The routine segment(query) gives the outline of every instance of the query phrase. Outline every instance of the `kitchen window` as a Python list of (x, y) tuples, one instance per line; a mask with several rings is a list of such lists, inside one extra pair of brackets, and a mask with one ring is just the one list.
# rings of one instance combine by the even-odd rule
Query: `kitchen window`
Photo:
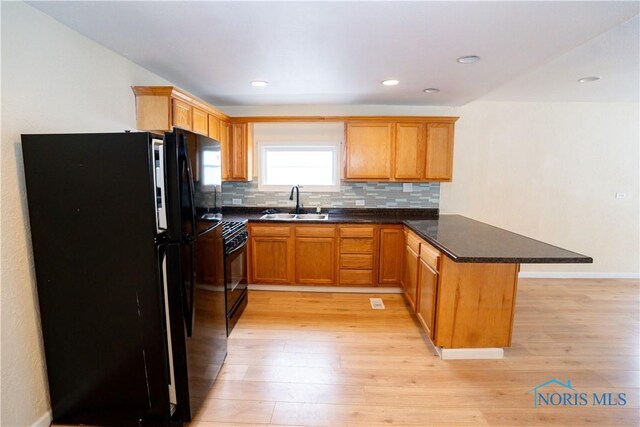
[(302, 186), (304, 192), (340, 192), (340, 177), (339, 162), (340, 142), (330, 143), (323, 142), (305, 143), (295, 143), (289, 142), (283, 143), (265, 142), (258, 143), (259, 151), (259, 162), (258, 185), (260, 191), (288, 191), (294, 185)]

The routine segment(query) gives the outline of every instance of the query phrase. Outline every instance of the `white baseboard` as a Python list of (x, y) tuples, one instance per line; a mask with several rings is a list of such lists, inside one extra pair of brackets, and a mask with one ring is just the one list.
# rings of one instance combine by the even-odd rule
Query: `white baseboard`
[(640, 279), (640, 273), (628, 273), (612, 272), (613, 273), (606, 272), (548, 272), (526, 271), (521, 271), (519, 274), (519, 278), (537, 278), (570, 279)]
[(52, 417), (51, 411), (49, 410), (39, 418), (32, 424), (32, 427), (48, 427), (51, 425)]
[(504, 359), (504, 352), (503, 348), (458, 348), (452, 349), (437, 347), (435, 347), (439, 355), (442, 360), (457, 360), (500, 359)]
[(373, 293), (378, 294), (398, 294), (402, 293), (402, 289), (399, 287), (365, 287), (321, 286), (286, 285), (253, 284), (248, 284), (248, 290), (278, 291), (301, 292), (322, 292), (345, 293), (365, 293), (369, 294)]

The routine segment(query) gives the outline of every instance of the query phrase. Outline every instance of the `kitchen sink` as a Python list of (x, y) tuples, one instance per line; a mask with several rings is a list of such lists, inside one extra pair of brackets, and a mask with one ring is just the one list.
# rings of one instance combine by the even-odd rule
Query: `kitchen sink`
[(260, 219), (273, 220), (294, 220), (296, 216), (295, 214), (294, 214), (275, 213), (277, 214), (267, 214), (263, 215)]
[(259, 219), (264, 220), (270, 220), (293, 221), (316, 220), (323, 220), (323, 221), (328, 219), (328, 214), (287, 214), (280, 213), (276, 214), (265, 214)]
[(328, 214), (298, 214), (295, 219), (298, 220), (327, 220), (328, 218)]

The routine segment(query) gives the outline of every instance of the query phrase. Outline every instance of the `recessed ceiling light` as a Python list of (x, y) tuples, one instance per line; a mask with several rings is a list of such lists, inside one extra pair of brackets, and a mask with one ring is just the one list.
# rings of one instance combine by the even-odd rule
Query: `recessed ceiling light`
[(579, 79), (578, 82), (580, 83), (584, 83), (593, 82), (597, 81), (601, 79), (601, 77), (595, 76), (591, 76), (589, 77), (584, 77)]
[(388, 86), (394, 86), (399, 84), (399, 81), (394, 79), (389, 79), (381, 82), (383, 85)]
[(267, 81), (259, 80), (255, 80), (250, 82), (252, 86), (257, 87), (263, 87), (268, 85), (268, 83)]
[(431, 94), (432, 93), (436, 93), (440, 92), (440, 89), (436, 88), (427, 88), (423, 90), (423, 92)]
[(472, 55), (468, 56), (458, 57), (457, 62), (464, 64), (471, 64), (479, 61), (480, 59), (480, 57), (479, 56)]

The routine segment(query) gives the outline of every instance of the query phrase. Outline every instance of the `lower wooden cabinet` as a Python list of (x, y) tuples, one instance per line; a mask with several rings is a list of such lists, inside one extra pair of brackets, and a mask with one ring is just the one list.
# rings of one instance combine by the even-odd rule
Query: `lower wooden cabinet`
[(509, 346), (511, 342), (516, 287), (519, 268), (519, 264), (483, 263), (459, 263), (441, 254), (439, 250), (417, 236), (411, 230), (407, 230), (403, 277), (403, 283), (406, 300), (435, 345), (444, 348), (488, 348)]
[(405, 297), (411, 307), (415, 312), (416, 306), (416, 300), (418, 285), (418, 273), (419, 255), (407, 244), (405, 251), (403, 275), (403, 279), (402, 283)]
[(361, 225), (350, 224), (338, 226), (339, 238), (340, 270), (339, 271), (339, 284), (345, 286), (374, 286), (376, 285), (374, 272), (376, 268), (376, 257), (374, 256), (377, 243), (377, 231), (378, 227), (373, 225)]
[(287, 225), (249, 225), (249, 231), (250, 271), (252, 283), (277, 284), (288, 284), (293, 282), (293, 270), (294, 242), (291, 227)]
[(306, 285), (332, 285), (336, 284), (336, 249), (335, 226), (317, 226), (296, 226), (295, 251), (295, 283)]
[(438, 272), (423, 260), (425, 259), (419, 258), (418, 285), (417, 299), (415, 308), (417, 316), (430, 338), (434, 341), (435, 335), (435, 318), (437, 291), (438, 277)]
[(399, 286), (402, 279), (402, 272), (404, 245), (404, 234), (402, 225), (381, 225), (379, 235), (379, 261), (378, 282), (380, 286)]

